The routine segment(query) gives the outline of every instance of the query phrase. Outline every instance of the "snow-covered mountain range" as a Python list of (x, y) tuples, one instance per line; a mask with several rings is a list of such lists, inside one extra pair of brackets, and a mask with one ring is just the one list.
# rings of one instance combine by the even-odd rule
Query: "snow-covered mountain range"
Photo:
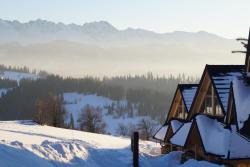
[(158, 33), (142, 29), (128, 28), (124, 30), (119, 30), (109, 23), (105, 21), (101, 21), (95, 22), (85, 23), (81, 25), (73, 24), (56, 23), (44, 20), (38, 19), (34, 21), (31, 21), (24, 23), (17, 21), (0, 20), (0, 33), (1, 37), (0, 41), (1, 43), (12, 42), (29, 43), (40, 42), (46, 42), (56, 40), (65, 40), (77, 42), (88, 43), (100, 43), (108, 45), (111, 44), (124, 44), (132, 41), (137, 42), (139, 39), (141, 43), (143, 40), (145, 43), (157, 41), (162, 40), (162, 43), (165, 39), (169, 41), (178, 39), (183, 40), (202, 40), (217, 39), (223, 40), (223, 38), (213, 34), (208, 33), (204, 31), (196, 32), (195, 33), (178, 31), (170, 33)]
[(142, 29), (127, 28), (121, 31), (109, 23), (105, 21), (86, 23), (81, 25), (57, 23), (38, 19), (38, 20), (22, 23), (18, 21), (14, 21), (0, 20), (0, 55), (1, 63), (18, 66), (22, 66), (26, 65), (32, 68), (41, 69), (66, 76), (81, 76), (85, 75), (104, 76), (109, 76), (129, 74), (143, 74), (149, 71), (159, 74), (173, 74), (186, 73), (192, 75), (201, 75), (199, 73), (205, 64), (239, 64), (244, 62), (244, 56), (236, 56), (230, 53), (235, 49), (240, 49), (240, 45), (234, 39), (227, 39), (220, 36), (203, 31), (195, 32), (188, 32), (178, 31), (167, 33), (158, 33)]

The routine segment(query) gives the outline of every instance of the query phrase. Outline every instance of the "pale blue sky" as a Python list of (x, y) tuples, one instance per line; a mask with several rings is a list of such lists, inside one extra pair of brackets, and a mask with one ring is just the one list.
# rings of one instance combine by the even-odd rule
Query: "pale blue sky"
[(0, 19), (17, 20), (25, 22), (39, 18), (51, 21), (58, 22), (82, 24), (88, 22), (104, 20), (109, 22), (119, 29), (124, 29), (128, 27), (142, 28), (159, 32), (169, 32), (177, 30), (184, 31), (196, 31), (203, 30), (230, 38), (234, 38), (240, 36), (247, 36), (250, 24), (250, 0), (0, 0)]

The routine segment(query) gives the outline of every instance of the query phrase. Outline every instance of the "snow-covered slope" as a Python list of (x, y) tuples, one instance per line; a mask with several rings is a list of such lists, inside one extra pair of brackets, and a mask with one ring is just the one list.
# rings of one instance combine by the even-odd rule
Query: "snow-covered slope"
[[(103, 167), (107, 166), (112, 167), (131, 167), (132, 161), (132, 154), (130, 150), (130, 139), (90, 133), (78, 131), (38, 125), (30, 121), (2, 121), (0, 124), (0, 167), (62, 167)], [(159, 146), (151, 142), (144, 142), (140, 141), (140, 164), (144, 167), (166, 167), (170, 166), (172, 167), (179, 166), (181, 152), (174, 152), (168, 155), (155, 157), (159, 152)], [(191, 166), (216, 166), (205, 162), (197, 162), (192, 160), (183, 165), (184, 167)]]
[(20, 72), (10, 71), (5, 71), (2, 73), (0, 73), (0, 78), (3, 79), (7, 79), (17, 81), (18, 85), (19, 83), (22, 79), (26, 79), (35, 80), (39, 78), (39, 76), (35, 74), (29, 73)]
[(0, 97), (1, 99), (2, 95), (4, 95), (11, 89), (9, 88), (0, 88)]
[[(108, 111), (107, 106), (111, 106), (113, 104), (116, 108), (119, 103), (120, 106), (124, 106), (128, 105), (126, 100), (120, 101), (115, 101), (105, 97), (95, 95), (95, 94), (86, 95), (77, 93), (64, 93), (65, 108), (68, 114), (68, 119), (65, 121), (69, 122), (69, 115), (72, 113), (74, 119), (75, 125), (76, 128), (80, 127), (79, 126), (77, 122), (80, 113), (85, 106), (88, 105), (95, 107), (99, 107), (101, 110), (103, 119), (107, 126), (106, 127), (106, 132), (113, 135), (117, 135), (117, 129), (120, 124), (129, 125), (137, 125), (141, 120), (142, 119), (147, 119), (151, 120), (151, 118), (144, 116), (138, 116), (137, 113), (136, 109), (134, 109), (134, 116), (130, 117), (126, 114), (125, 114), (121, 116), (117, 116), (116, 113), (110, 114), (108, 114)], [(160, 124), (156, 121), (152, 120), (157, 126), (157, 123)]]

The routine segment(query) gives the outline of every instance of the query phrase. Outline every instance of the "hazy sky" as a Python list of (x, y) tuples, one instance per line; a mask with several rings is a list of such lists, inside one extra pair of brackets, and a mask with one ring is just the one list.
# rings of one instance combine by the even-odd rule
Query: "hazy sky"
[(196, 31), (203, 30), (221, 35), (225, 37), (234, 38), (240, 36), (247, 36), (250, 23), (250, 0), (0, 0), (0, 19), (17, 20), (25, 22), (39, 18), (57, 22), (82, 24), (85, 22), (104, 20), (109, 22), (119, 29), (124, 29), (128, 27), (138, 28), (142, 28), (159, 32), (169, 32), (178, 30), (183, 31)]

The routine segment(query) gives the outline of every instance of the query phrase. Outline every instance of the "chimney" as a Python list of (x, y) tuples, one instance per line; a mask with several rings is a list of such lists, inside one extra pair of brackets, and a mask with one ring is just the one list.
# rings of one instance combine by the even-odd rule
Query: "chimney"
[(248, 38), (247, 49), (246, 53), (245, 66), (246, 72), (250, 72), (250, 31), (249, 29), (249, 34)]

